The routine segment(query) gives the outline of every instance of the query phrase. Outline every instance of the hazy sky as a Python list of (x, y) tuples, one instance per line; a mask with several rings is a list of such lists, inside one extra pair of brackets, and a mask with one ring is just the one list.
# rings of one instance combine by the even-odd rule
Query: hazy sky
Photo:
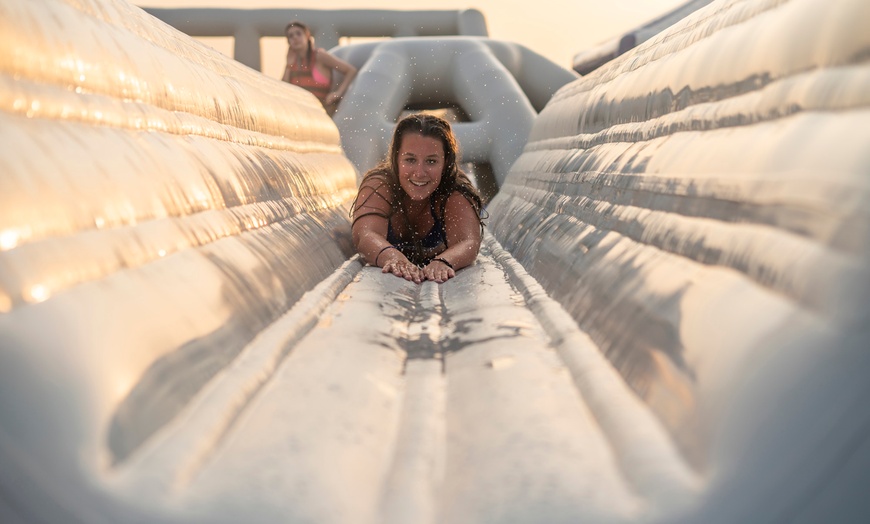
[[(570, 68), (574, 54), (652, 19), (685, 2), (685, 0), (415, 0), (367, 0), (363, 1), (331, 0), (304, 1), (282, 0), (132, 0), (135, 5), (157, 7), (224, 7), (247, 8), (270, 7), (323, 9), (358, 8), (393, 9), (433, 9), (442, 10), (476, 8), (484, 13), (491, 38), (519, 43), (549, 58), (563, 67)], [(264, 73), (271, 76), (279, 76), (283, 70), (282, 56), (287, 44), (274, 42), (263, 46)], [(231, 54), (231, 39), (225, 42), (213, 41), (207, 42), (223, 52)]]

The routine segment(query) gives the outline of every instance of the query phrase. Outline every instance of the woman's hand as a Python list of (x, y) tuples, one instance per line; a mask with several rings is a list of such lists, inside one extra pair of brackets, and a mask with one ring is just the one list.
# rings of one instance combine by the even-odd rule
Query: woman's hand
[(424, 271), (402, 257), (401, 258), (389, 261), (383, 266), (382, 271), (384, 273), (391, 273), (397, 276), (419, 284), (424, 280)]
[(324, 100), (324, 105), (330, 105), (337, 104), (341, 100), (342, 96), (334, 91), (327, 94)]
[(444, 262), (438, 259), (434, 259), (421, 270), (426, 280), (434, 281), (438, 283), (442, 283), (455, 276), (455, 272), (454, 269)]

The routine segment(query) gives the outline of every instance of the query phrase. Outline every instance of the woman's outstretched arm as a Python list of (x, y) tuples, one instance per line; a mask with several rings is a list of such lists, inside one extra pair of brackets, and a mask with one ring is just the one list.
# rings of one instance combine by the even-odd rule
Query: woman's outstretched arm
[(337, 71), (343, 75), (343, 79), (339, 85), (327, 95), (324, 101), (325, 104), (335, 104), (342, 98), (353, 81), (357, 73), (357, 69), (349, 63), (335, 56), (323, 49), (318, 49), (317, 60), (325, 66)]
[(410, 262), (404, 254), (387, 241), (388, 223), (388, 217), (390, 213), (390, 204), (392, 196), (388, 194), (388, 190), (382, 182), (375, 180), (369, 180), (362, 183), (354, 206), (354, 214), (352, 230), (352, 237), (354, 245), (357, 251), (368, 264), (383, 268), (383, 273), (391, 273), (402, 278), (419, 283), (424, 279), (422, 270)]
[(468, 199), (458, 192), (454, 192), (449, 196), (445, 206), (444, 219), (448, 248), (438, 255), (423, 268), (424, 277), (428, 280), (443, 282), (455, 276), (456, 271), (472, 264), (476, 259), (479, 252), (481, 241), (481, 231), (480, 220), (477, 212)]

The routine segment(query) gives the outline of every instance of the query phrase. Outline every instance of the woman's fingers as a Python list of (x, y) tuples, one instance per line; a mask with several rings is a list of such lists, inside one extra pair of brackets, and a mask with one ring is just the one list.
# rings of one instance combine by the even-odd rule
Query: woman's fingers
[(421, 283), (424, 279), (441, 283), (445, 282), (451, 278), (455, 277), (455, 271), (451, 268), (439, 263), (428, 264), (425, 268), (420, 268), (408, 262), (400, 261), (392, 261), (385, 264), (382, 269), (382, 273), (391, 273), (399, 277), (417, 283)]
[(406, 280), (413, 281), (416, 283), (421, 283), (423, 280), (423, 275), (421, 270), (416, 266), (412, 264), (407, 265), (402, 267), (403, 275)]
[(422, 282), (424, 275), (418, 267), (408, 262), (389, 262), (383, 266), (382, 273), (391, 273), (397, 276), (416, 283)]
[(452, 269), (440, 263), (431, 263), (425, 267), (423, 271), (426, 279), (440, 283), (446, 282), (450, 278), (455, 277), (455, 271)]
[(385, 264), (382, 269), (382, 273), (391, 273), (397, 276), (416, 283), (421, 283), (424, 279), (441, 283), (445, 282), (451, 278), (455, 277), (455, 271), (449, 267), (437, 262), (428, 264), (425, 268), (420, 268), (409, 262), (403, 261), (390, 261)]

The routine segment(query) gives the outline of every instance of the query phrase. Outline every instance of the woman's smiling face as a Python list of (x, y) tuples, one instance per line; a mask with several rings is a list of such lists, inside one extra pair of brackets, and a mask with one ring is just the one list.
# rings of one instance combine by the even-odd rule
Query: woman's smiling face
[(444, 171), (445, 157), (443, 143), (436, 137), (424, 136), (418, 133), (409, 132), (402, 137), (398, 157), (398, 174), (401, 187), (411, 200), (418, 201), (428, 199), (439, 185)]

